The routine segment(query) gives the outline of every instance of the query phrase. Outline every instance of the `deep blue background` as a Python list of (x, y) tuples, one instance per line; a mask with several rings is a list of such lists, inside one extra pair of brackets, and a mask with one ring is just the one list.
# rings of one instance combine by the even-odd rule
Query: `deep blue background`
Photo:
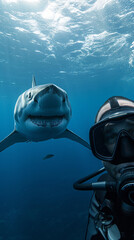
[[(134, 100), (134, 31), (133, 26), (134, 22), (133, 1), (118, 0), (62, 1), (39, 1), (33, 4), (27, 1), (3, 0), (0, 4), (0, 136), (1, 140), (9, 134), (14, 128), (13, 112), (15, 103), (19, 95), (31, 86), (32, 75), (35, 74), (37, 84), (54, 83), (66, 90), (71, 104), (73, 113), (68, 128), (88, 141), (89, 128), (94, 124), (95, 116), (100, 106), (110, 97), (114, 95), (127, 97)], [(88, 214), (88, 209), (91, 192), (78, 192), (73, 189), (73, 184), (76, 180), (97, 170), (102, 166), (101, 162), (94, 157), (91, 152), (79, 144), (66, 139), (52, 140), (39, 143), (22, 143), (14, 145), (0, 153), (0, 240), (50, 240), (54, 239), (63, 240), (84, 240)], [(53, 158), (43, 161), (43, 157), (48, 154), (55, 154)]]

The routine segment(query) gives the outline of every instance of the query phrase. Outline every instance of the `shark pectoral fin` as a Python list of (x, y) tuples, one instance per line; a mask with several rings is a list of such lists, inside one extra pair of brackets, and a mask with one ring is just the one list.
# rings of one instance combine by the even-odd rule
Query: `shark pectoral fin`
[(28, 140), (18, 132), (15, 130), (13, 132), (0, 142), (0, 152), (12, 145), (18, 142), (25, 142)]
[(84, 140), (80, 137), (71, 131), (67, 129), (66, 128), (65, 132), (64, 132), (60, 135), (58, 135), (60, 136), (56, 138), (67, 138), (71, 140), (79, 143), (89, 149), (91, 149), (90, 145)]

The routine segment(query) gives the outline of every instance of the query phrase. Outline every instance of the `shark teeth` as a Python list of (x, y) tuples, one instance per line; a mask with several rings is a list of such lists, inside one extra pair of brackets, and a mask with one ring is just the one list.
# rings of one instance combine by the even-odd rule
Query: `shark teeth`
[(34, 124), (41, 127), (55, 127), (59, 125), (62, 121), (63, 120), (63, 116), (58, 116), (52, 117), (54, 116), (48, 117), (41, 117), (43, 116), (39, 117), (36, 117), (30, 116), (30, 119), (32, 122)]

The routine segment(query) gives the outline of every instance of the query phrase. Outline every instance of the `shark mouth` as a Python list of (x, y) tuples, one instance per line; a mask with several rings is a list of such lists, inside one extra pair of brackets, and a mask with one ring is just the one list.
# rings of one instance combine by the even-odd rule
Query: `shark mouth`
[(61, 123), (65, 117), (64, 115), (60, 116), (29, 116), (29, 117), (33, 124), (34, 124), (41, 127), (56, 127), (61, 124)]

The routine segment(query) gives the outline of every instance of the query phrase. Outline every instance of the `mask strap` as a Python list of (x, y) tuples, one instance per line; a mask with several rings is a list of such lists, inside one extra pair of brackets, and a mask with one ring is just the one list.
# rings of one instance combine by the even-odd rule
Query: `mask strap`
[(110, 102), (111, 109), (120, 107), (119, 103), (118, 102), (116, 97), (113, 98), (113, 97), (109, 99), (109, 104)]

